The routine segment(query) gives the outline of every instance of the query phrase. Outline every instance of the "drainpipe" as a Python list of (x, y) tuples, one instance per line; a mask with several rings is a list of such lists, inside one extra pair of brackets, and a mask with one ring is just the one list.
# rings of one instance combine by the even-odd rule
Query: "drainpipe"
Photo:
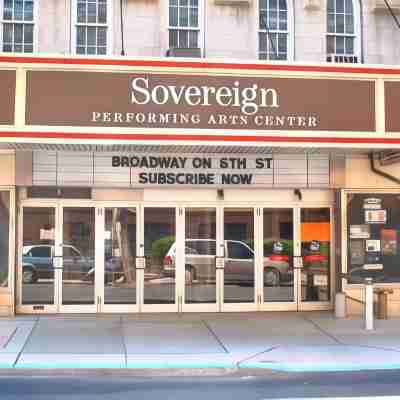
[(369, 155), (371, 171), (378, 175), (379, 175), (394, 182), (398, 184), (400, 184), (400, 179), (381, 170), (375, 167), (373, 152), (372, 151)]

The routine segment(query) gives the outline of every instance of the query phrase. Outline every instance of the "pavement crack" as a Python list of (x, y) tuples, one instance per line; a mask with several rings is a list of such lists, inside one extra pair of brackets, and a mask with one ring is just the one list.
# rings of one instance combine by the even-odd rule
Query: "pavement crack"
[(304, 320), (308, 321), (310, 323), (318, 330), (322, 333), (330, 338), (338, 344), (342, 345), (346, 345), (346, 344), (338, 339), (330, 333), (318, 325), (316, 322), (309, 318), (305, 316), (302, 316)]
[(228, 354), (230, 353), (226, 346), (225, 345), (222, 341), (213, 330), (206, 321), (207, 320), (202, 319), (203, 324), (204, 324), (211, 334), (219, 344), (222, 348), (226, 354)]

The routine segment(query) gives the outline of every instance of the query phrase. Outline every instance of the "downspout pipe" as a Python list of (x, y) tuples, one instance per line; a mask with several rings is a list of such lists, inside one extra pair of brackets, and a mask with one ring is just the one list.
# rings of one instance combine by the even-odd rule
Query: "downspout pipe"
[(400, 184), (400, 179), (381, 170), (377, 168), (376, 169), (375, 162), (373, 153), (372, 151), (369, 155), (371, 171), (378, 175), (379, 175), (398, 184)]

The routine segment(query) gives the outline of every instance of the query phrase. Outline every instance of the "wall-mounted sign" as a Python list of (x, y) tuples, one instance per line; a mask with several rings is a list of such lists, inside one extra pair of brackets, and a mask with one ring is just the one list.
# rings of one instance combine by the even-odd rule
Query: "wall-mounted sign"
[(359, 239), (363, 238), (368, 239), (370, 236), (370, 226), (368, 225), (350, 225), (350, 238), (353, 239)]
[[(323, 154), (310, 155), (306, 154), (265, 154), (251, 155), (223, 154), (197, 155), (193, 154), (153, 153), (120, 154), (101, 152), (96, 153), (88, 152), (51, 152), (35, 151), (33, 158), (33, 185), (60, 186), (68, 185), (84, 187), (143, 187), (165, 185), (181, 187), (186, 186), (224, 186), (285, 187), (302, 187), (325, 188), (330, 186), (330, 164), (329, 155)], [(329, 224), (325, 227), (318, 227), (319, 234), (326, 232), (329, 238)]]
[(98, 127), (194, 129), (201, 130), (215, 130), (300, 131), (375, 132), (375, 106), (374, 81), (364, 80), (326, 79), (228, 76), (149, 73), (129, 73), (64, 71), (27, 71), (26, 125)]
[(385, 224), (387, 220), (387, 210), (365, 210), (365, 222), (371, 224)]
[(363, 208), (366, 209), (381, 209), (382, 207), (382, 199), (378, 198), (365, 198), (363, 202)]
[(385, 126), (387, 132), (400, 132), (400, 116), (398, 104), (399, 104), (400, 92), (400, 81), (386, 81), (385, 84)]
[(0, 125), (13, 125), (14, 123), (15, 98), (16, 78), (16, 71), (1, 70), (0, 73)]

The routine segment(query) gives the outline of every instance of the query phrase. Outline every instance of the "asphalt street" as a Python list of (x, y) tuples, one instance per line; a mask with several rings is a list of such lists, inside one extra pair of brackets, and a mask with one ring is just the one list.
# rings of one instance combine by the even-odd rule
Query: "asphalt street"
[(368, 372), (309, 374), (249, 374), (238, 376), (212, 377), (165, 377), (149, 376), (145, 377), (106, 375), (96, 376), (63, 377), (51, 376), (22, 377), (0, 376), (1, 400), (51, 400), (95, 400), (139, 399), (152, 400), (209, 400), (213, 399), (224, 400), (241, 399), (252, 400), (275, 399), (335, 399), (352, 398), (374, 400), (380, 399), (391, 400), (400, 398), (400, 371), (372, 371)]

